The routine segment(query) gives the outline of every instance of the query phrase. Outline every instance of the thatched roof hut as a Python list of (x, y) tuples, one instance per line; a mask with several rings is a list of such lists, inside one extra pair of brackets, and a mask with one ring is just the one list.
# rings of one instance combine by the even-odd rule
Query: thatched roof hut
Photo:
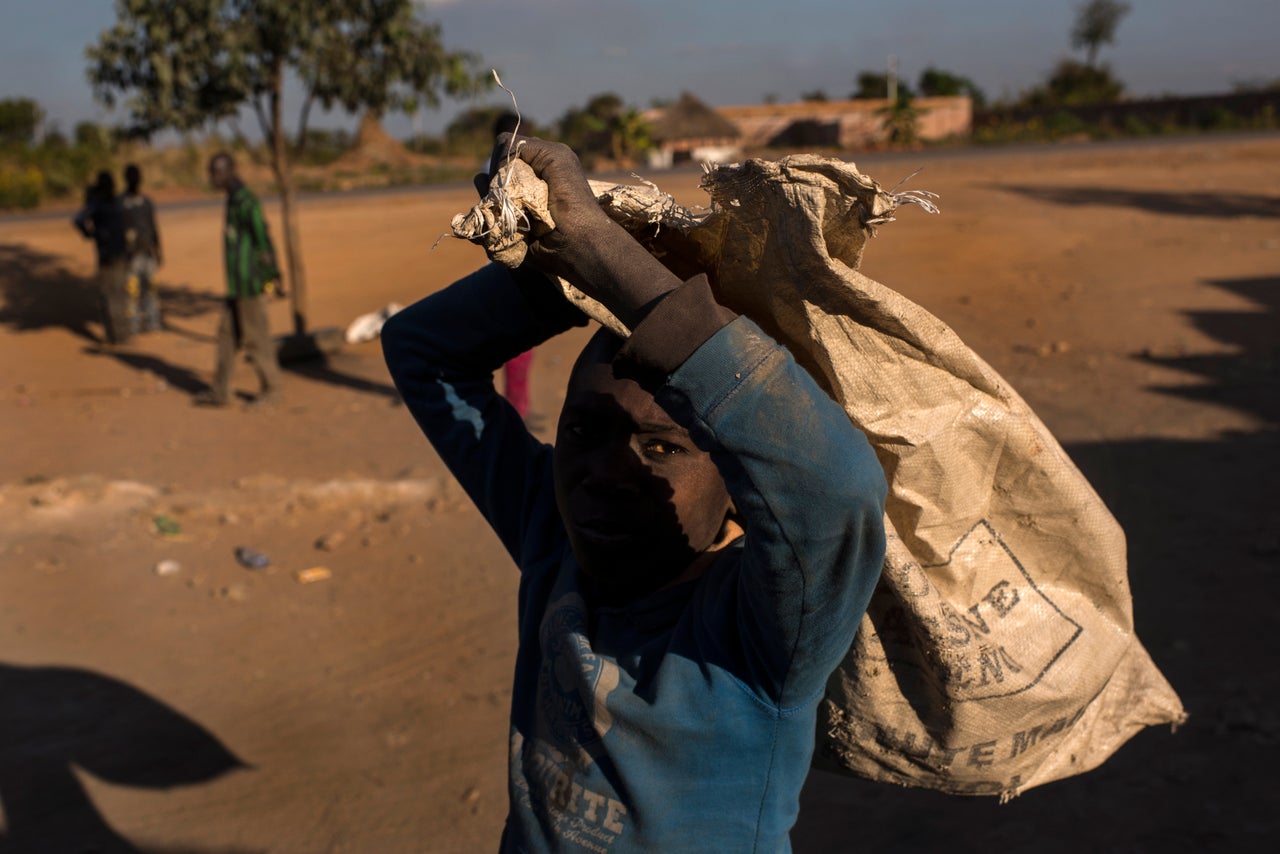
[(667, 108), (653, 111), (648, 115), (651, 127), (651, 136), (658, 149), (650, 155), (650, 166), (670, 166), (676, 163), (703, 160), (718, 162), (736, 157), (739, 150), (739, 141), (742, 135), (737, 126), (690, 93), (682, 93), (679, 100)]
[(697, 139), (706, 140), (735, 140), (741, 137), (741, 133), (735, 125), (690, 93), (684, 92), (676, 103), (662, 110), (661, 115), (652, 124), (652, 139), (660, 143)]

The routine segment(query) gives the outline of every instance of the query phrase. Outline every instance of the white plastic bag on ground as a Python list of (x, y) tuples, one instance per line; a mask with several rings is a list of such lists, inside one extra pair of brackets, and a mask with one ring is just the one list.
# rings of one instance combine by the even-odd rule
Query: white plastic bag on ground
[(355, 318), (347, 328), (345, 332), (345, 339), (347, 343), (354, 344), (373, 340), (379, 337), (382, 328), (386, 320), (404, 308), (400, 304), (392, 302), (376, 312), (366, 313)]
[[(1181, 721), (1185, 716), (1176, 696), (1134, 635), (1123, 533), (1098, 496), (1023, 400), (944, 323), (904, 297), (856, 272), (867, 237), (905, 201), (922, 201), (919, 195), (887, 193), (848, 163), (814, 155), (712, 168), (703, 179), (713, 207), (702, 214), (681, 208), (652, 185), (593, 187), (605, 209), (683, 278), (705, 271), (721, 303), (750, 317), (783, 344), (845, 410), (875, 448), (890, 485), (885, 522), (889, 542), (883, 577), (848, 655), (831, 679), (821, 710), (816, 764), (879, 780), (963, 794), (1015, 795), (1027, 788), (1094, 768), (1143, 726)], [(627, 332), (603, 307), (561, 283), (592, 317), (621, 333)], [(517, 159), (508, 186), (537, 179)], [(511, 234), (490, 238), (509, 251)], [(483, 244), (486, 234), (465, 234)]]

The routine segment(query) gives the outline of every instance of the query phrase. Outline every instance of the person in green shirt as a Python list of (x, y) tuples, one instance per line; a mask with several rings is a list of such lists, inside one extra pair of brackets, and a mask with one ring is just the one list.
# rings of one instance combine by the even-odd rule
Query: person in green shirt
[(237, 350), (243, 350), (255, 368), (260, 381), (261, 390), (253, 405), (272, 404), (280, 400), (280, 371), (268, 323), (266, 300), (269, 296), (283, 296), (283, 289), (279, 286), (280, 274), (273, 247), (258, 199), (239, 178), (233, 158), (225, 151), (212, 156), (208, 166), (210, 183), (227, 194), (224, 234), (225, 245), (226, 299), (217, 334), (217, 361), (213, 387), (195, 398), (199, 405), (226, 406), (230, 400), (230, 382)]

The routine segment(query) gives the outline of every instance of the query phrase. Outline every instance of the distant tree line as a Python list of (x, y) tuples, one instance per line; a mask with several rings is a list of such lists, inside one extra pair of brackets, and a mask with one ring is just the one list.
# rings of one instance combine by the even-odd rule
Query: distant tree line
[[(475, 55), (444, 49), (438, 26), (422, 20), (408, 0), (117, 0), (118, 22), (87, 49), (90, 82), (101, 101), (128, 107), (129, 119), (126, 129), (81, 122), (68, 133), (46, 123), (40, 105), (28, 98), (0, 99), (0, 208), (37, 205), (44, 198), (78, 194), (96, 170), (109, 167), (120, 145), (165, 128), (207, 134), (221, 121), (232, 121), (233, 144), (270, 166), (289, 209), (295, 166), (319, 167), (334, 162), (353, 146), (357, 138), (347, 130), (309, 126), (311, 104), (374, 114), (437, 106), (442, 95), (475, 94), (492, 84)], [(928, 66), (914, 80), (892, 79), (887, 72), (866, 69), (855, 73), (848, 98), (886, 100), (893, 88), (897, 98), (880, 109), (890, 140), (914, 143), (919, 115), (916, 98), (964, 95), (973, 101), (978, 140), (1074, 135), (1089, 130), (1089, 122), (1112, 123), (1117, 113), (1099, 108), (1124, 101), (1124, 85), (1098, 56), (1111, 43), (1131, 6), (1119, 0), (1087, 0), (1078, 7), (1068, 40), (1081, 57), (1060, 59), (1041, 81), (1014, 98), (992, 103), (974, 81), (952, 70)], [(601, 92), (546, 124), (522, 116), (521, 133), (560, 140), (572, 146), (587, 165), (633, 165), (653, 147), (652, 130), (640, 109), (613, 92)], [(492, 148), (494, 125), (511, 107), (502, 102), (471, 107), (458, 114), (438, 136), (416, 135), (408, 141), (410, 150), (475, 163)], [(1198, 128), (1275, 126), (1268, 107), (1246, 117), (1204, 110), (1197, 104), (1156, 121), (1149, 110), (1108, 132), (1155, 132), (1185, 119)], [(304, 82), (304, 99), (295, 130), (286, 128), (281, 111), (285, 70)], [(234, 122), (243, 110), (259, 119), (264, 142), (250, 146)], [(195, 146), (187, 142), (182, 175), (200, 181), (204, 167)], [(1276, 81), (1238, 86), (1253, 92), (1275, 91)], [(803, 91), (802, 101), (829, 101), (824, 90)], [(175, 13), (188, 23), (180, 32), (167, 24)], [(286, 210), (286, 244), (291, 241), (292, 210)], [(297, 328), (306, 328), (300, 309)]]
[(47, 198), (80, 194), (96, 171), (109, 167), (120, 139), (118, 132), (93, 122), (83, 121), (74, 126), (69, 137), (56, 125), (46, 124), (44, 113), (37, 102), (29, 98), (0, 99), (0, 208), (34, 208)]
[[(638, 107), (628, 104), (615, 92), (593, 94), (582, 106), (569, 107), (559, 118), (548, 124), (543, 124), (528, 116), (521, 116), (520, 134), (558, 140), (570, 146), (589, 167), (607, 161), (617, 165), (635, 165), (652, 146), (651, 128)], [(440, 137), (420, 136), (410, 141), (411, 149), (423, 153), (481, 157), (492, 149), (494, 142), (494, 129), (498, 119), (511, 113), (511, 105), (492, 104), (473, 107), (461, 112), (449, 123)]]

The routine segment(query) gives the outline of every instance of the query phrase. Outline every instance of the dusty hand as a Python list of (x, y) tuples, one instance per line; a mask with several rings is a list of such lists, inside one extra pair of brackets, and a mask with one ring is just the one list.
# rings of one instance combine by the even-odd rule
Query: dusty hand
[[(548, 187), (548, 206), (556, 228), (540, 232), (536, 228), (528, 234), (529, 264), (542, 271), (561, 276), (588, 295), (598, 299), (629, 327), (633, 327), (656, 300), (679, 284), (679, 280), (602, 210), (590, 187), (577, 156), (566, 145), (520, 137), (512, 146), (513, 155), (523, 160)], [(513, 144), (511, 136), (502, 135), (490, 171), (505, 158), (505, 146)]]
[(526, 237), (531, 262), (542, 271), (556, 274), (571, 280), (577, 278), (582, 264), (581, 257), (592, 243), (607, 242), (613, 224), (602, 210), (591, 191), (576, 155), (566, 145), (530, 138), (501, 134), (493, 151), (488, 175), (476, 175), (476, 186), (483, 198), (492, 187), (489, 176), (495, 176), (511, 160), (522, 160), (548, 188), (547, 207), (556, 228), (549, 228), (545, 223), (535, 222)]

